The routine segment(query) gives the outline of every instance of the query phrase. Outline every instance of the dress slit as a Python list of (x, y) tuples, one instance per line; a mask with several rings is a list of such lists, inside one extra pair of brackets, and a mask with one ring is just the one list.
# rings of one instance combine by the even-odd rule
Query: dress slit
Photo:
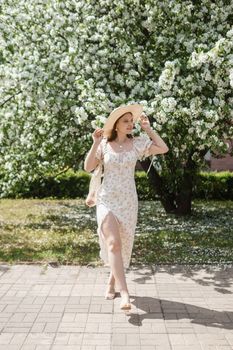
[(101, 203), (99, 206), (98, 210), (97, 215), (98, 226), (97, 231), (99, 239), (100, 248), (100, 256), (105, 263), (105, 266), (109, 266), (108, 257), (108, 253), (106, 244), (105, 237), (102, 230), (102, 226), (104, 221), (109, 213), (111, 213), (113, 216), (118, 226), (119, 230), (119, 236), (120, 234), (120, 222), (116, 215), (115, 215), (111, 209), (107, 208), (107, 206)]

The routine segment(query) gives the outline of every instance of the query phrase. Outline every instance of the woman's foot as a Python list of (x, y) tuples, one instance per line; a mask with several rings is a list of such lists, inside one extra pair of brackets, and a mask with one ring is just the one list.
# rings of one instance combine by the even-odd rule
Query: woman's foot
[(107, 287), (105, 294), (105, 299), (110, 300), (114, 299), (115, 298), (115, 294), (116, 294), (114, 285), (108, 284)]
[(131, 305), (129, 295), (129, 293), (124, 291), (125, 292), (121, 292), (121, 298), (120, 309), (125, 310), (129, 310), (131, 309)]

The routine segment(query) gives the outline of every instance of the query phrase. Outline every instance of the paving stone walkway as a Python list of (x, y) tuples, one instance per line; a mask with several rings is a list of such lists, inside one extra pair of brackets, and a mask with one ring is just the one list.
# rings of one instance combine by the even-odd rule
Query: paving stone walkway
[(109, 269), (104, 267), (97, 268), (73, 266), (13, 265), (0, 265), (0, 350), (233, 350), (233, 267), (204, 266), (196, 267), (175, 265), (171, 266), (163, 265), (141, 268), (130, 268), (127, 272), (127, 280), (133, 306), (131, 313), (126, 314), (119, 309), (120, 296), (113, 301), (104, 300), (105, 285), (108, 279)]

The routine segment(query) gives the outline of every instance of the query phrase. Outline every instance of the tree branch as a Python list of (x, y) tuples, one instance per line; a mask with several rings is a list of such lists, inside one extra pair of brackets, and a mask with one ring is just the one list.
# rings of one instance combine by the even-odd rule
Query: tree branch
[(0, 107), (3, 107), (5, 103), (6, 104), (8, 102), (17, 95), (21, 93), (22, 91), (21, 90), (15, 94), (11, 96), (6, 100), (2, 103), (1, 102)]

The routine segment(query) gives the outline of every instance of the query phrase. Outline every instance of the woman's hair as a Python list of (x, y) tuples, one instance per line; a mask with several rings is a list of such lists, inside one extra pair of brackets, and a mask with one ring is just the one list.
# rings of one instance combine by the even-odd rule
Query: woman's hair
[[(111, 141), (110, 142), (115, 140), (117, 136), (117, 131), (114, 129), (116, 129), (116, 125), (119, 120), (120, 119), (126, 114), (130, 113), (132, 116), (132, 113), (131, 112), (127, 112), (125, 113), (117, 119), (113, 126), (113, 127), (109, 136), (107, 137), (107, 141)], [(130, 134), (127, 134), (128, 139), (129, 138), (133, 138), (134, 137)]]

